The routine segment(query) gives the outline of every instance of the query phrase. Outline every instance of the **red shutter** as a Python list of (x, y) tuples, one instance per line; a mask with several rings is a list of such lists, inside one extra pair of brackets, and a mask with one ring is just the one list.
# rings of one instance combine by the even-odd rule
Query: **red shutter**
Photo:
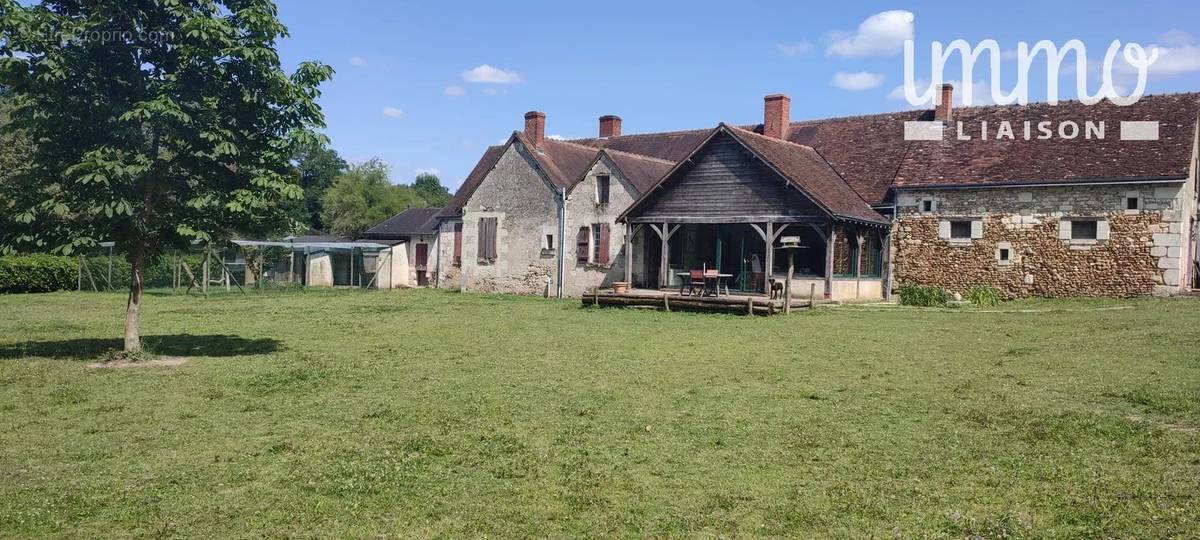
[(599, 256), (597, 262), (598, 264), (605, 265), (609, 264), (609, 254), (611, 230), (610, 225), (606, 223), (600, 225), (600, 241)]
[(577, 262), (582, 263), (587, 263), (589, 259), (589, 252), (590, 228), (585, 226), (580, 228), (577, 235)]
[(454, 224), (453, 231), (453, 264), (456, 266), (461, 266), (462, 256), (462, 236), (463, 224), (460, 222)]

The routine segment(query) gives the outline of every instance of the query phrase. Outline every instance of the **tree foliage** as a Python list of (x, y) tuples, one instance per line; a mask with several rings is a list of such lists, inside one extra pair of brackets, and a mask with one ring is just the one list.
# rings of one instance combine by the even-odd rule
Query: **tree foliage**
[(296, 159), (296, 165), (299, 176), (299, 182), (303, 190), (303, 221), (308, 228), (322, 230), (327, 227), (321, 219), (325, 194), (340, 174), (346, 171), (348, 165), (333, 148), (325, 144), (316, 144), (302, 148)]
[[(283, 201), (300, 198), (304, 191), (295, 181), (291, 160), (303, 148), (323, 140), (316, 130), (325, 120), (316, 101), (321, 83), (332, 77), (331, 67), (305, 61), (290, 75), (283, 70), (274, 44), (287, 33), (271, 0), (46, 0), (26, 7), (13, 0), (0, 0), (0, 82), (17, 96), (12, 125), (35, 141), (27, 167), (9, 179), (3, 195), (15, 209), (0, 216), (0, 245), (6, 250), (46, 250), (67, 255), (108, 238), (129, 258), (135, 273), (169, 247), (187, 247), (191, 241), (223, 240), (235, 234), (265, 234), (291, 227)], [(127, 318), (126, 349), (132, 348), (130, 326), (136, 334), (140, 284), (134, 279)]]
[(326, 193), (323, 204), (323, 221), (333, 233), (356, 236), (386, 219), (408, 208), (429, 206), (411, 186), (390, 184), (389, 167), (379, 159), (373, 159), (364, 163), (352, 166), (336, 180)]
[(416, 178), (412, 186), (418, 195), (425, 201), (428, 206), (435, 207), (445, 207), (449, 202), (451, 195), (446, 187), (441, 184), (439, 179), (436, 175), (429, 173), (421, 173)]

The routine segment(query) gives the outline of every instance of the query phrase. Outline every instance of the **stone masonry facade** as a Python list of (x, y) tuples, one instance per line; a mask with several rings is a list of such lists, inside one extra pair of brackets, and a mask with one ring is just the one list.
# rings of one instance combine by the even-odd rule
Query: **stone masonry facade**
[[(1128, 296), (1177, 294), (1186, 285), (1191, 225), (1195, 212), (1195, 195), (1189, 183), (1087, 185), (1035, 187), (906, 190), (897, 193), (897, 218), (893, 226), (893, 260), (896, 285), (917, 284), (942, 287), (960, 293), (973, 286), (997, 287), (1007, 297)], [(1071, 239), (1073, 221), (1094, 222), (1095, 239)], [(955, 221), (958, 228), (950, 232)]]

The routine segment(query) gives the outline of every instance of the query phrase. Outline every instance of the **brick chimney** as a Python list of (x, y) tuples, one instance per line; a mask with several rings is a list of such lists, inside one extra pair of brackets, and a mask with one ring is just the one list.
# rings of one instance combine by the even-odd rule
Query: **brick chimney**
[(940, 98), (935, 108), (935, 120), (947, 123), (952, 121), (953, 84), (947, 83), (941, 85)]
[(764, 125), (763, 132), (765, 136), (780, 139), (786, 139), (788, 136), (790, 117), (790, 98), (782, 94), (767, 95), (764, 99)]
[(599, 137), (604, 138), (617, 137), (621, 135), (621, 130), (622, 120), (619, 116), (613, 115), (606, 115), (599, 118)]
[(524, 114), (525, 123), (524, 134), (529, 138), (531, 143), (535, 146), (539, 146), (544, 142), (545, 122), (546, 114), (538, 111), (531, 111)]

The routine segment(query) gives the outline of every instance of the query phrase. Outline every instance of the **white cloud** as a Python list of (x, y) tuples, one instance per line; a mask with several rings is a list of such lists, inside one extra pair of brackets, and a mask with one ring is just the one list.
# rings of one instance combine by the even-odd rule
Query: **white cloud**
[(1159, 37), (1157, 40), (1165, 45), (1185, 45), (1194, 43), (1194, 37), (1189, 33), (1185, 31), (1177, 29), (1171, 29)]
[(474, 83), (501, 84), (509, 84), (521, 82), (522, 78), (516, 72), (493, 67), (487, 64), (483, 64), (472, 69), (461, 73), (462, 79), (467, 82)]
[(832, 32), (829, 37), (831, 42), (826, 49), (826, 54), (830, 56), (849, 57), (880, 56), (896, 54), (901, 52), (905, 40), (912, 39), (914, 34), (913, 22), (915, 17), (912, 12), (901, 10), (892, 10), (871, 15), (860, 24), (856, 33)]
[(777, 43), (776, 48), (778, 52), (787, 56), (797, 56), (805, 54), (809, 52), (814, 48), (813, 44), (807, 41), (798, 41), (800, 42), (788, 43)]
[[(991, 96), (990, 84), (982, 80), (972, 81), (971, 95), (973, 100), (970, 106), (979, 106), (995, 104)], [(954, 86), (953, 102), (954, 106), (965, 106), (965, 89), (961, 82), (957, 80), (946, 81)], [(906, 101), (904, 85), (896, 86), (887, 96), (888, 99)], [(926, 92), (930, 85), (928, 80), (917, 80), (914, 85), (918, 94)], [(930, 101), (915, 106), (909, 105), (915, 108), (932, 108), (935, 104)], [(934, 95), (935, 101), (941, 93), (935, 90)]]
[(554, 140), (563, 141), (567, 140), (567, 138), (561, 135), (557, 134), (553, 134), (545, 136), (547, 139)]
[(497, 95), (498, 91), (494, 88), (484, 88), (481, 92), (487, 95)]
[(453, 85), (445, 88), (444, 93), (448, 96), (462, 96), (466, 94), (466, 90), (461, 86)]
[(883, 75), (867, 72), (848, 73), (846, 72), (836, 72), (833, 77), (831, 84), (836, 87), (841, 89), (853, 91), (860, 91), (878, 87), (883, 83), (884, 79)]
[(349, 59), (349, 63), (353, 66), (358, 67), (363, 67), (368, 65), (368, 61), (366, 58), (359, 56), (354, 56)]
[(415, 175), (430, 174), (436, 176), (440, 176), (440, 171), (438, 168), (434, 168), (419, 168), (415, 169)]
[(382, 111), (382, 115), (389, 118), (397, 119), (401, 119), (405, 117), (406, 113), (402, 109), (394, 107), (385, 107)]
[[(1148, 50), (1158, 50), (1159, 58), (1148, 68), (1151, 75), (1167, 77), (1200, 70), (1200, 46), (1192, 44), (1184, 44), (1172, 47), (1155, 45), (1149, 45)], [(1118, 64), (1132, 72), (1133, 68), (1127, 63), (1119, 60)]]

